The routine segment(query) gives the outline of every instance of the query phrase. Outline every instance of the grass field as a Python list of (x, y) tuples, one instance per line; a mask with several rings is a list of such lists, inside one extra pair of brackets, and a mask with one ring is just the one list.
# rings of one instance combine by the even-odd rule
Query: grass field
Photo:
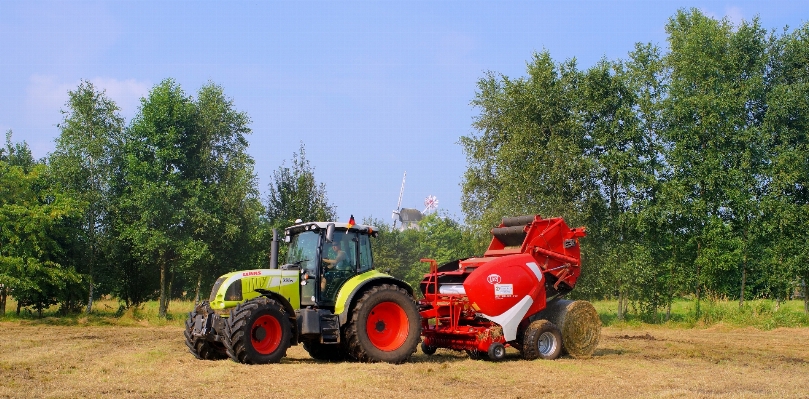
[[(493, 397), (500, 398), (571, 397), (658, 398), (809, 398), (809, 327), (740, 327), (722, 322), (691, 327), (686, 319), (663, 325), (608, 321), (602, 331), (601, 344), (591, 359), (562, 358), (555, 361), (525, 361), (511, 348), (504, 362), (475, 361), (458, 352), (440, 350), (433, 357), (418, 353), (408, 363), (400, 365), (344, 363), (325, 363), (312, 360), (301, 347), (291, 347), (286, 358), (276, 365), (247, 366), (228, 361), (198, 361), (187, 351), (182, 338), (183, 303), (176, 303), (172, 320), (156, 320), (149, 306), (114, 317), (99, 315), (58, 318), (7, 318), (0, 324), (0, 398), (77, 398), (81, 397), (168, 398), (244, 398), (253, 397), (316, 398), (320, 397), (353, 398)], [(600, 311), (609, 308), (610, 302), (596, 304)]]

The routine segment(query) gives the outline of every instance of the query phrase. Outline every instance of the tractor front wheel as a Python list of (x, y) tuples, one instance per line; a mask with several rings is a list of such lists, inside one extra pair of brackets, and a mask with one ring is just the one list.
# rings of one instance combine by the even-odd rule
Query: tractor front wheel
[(218, 342), (210, 342), (205, 337), (193, 336), (193, 330), (198, 318), (205, 324), (205, 319), (209, 317), (213, 317), (214, 312), (207, 301), (205, 301), (195, 307), (195, 310), (189, 313), (189, 316), (185, 323), (185, 328), (184, 335), (186, 345), (194, 356), (202, 360), (221, 360), (227, 358), (225, 346)]
[(420, 339), (421, 320), (415, 303), (405, 290), (394, 285), (384, 284), (370, 288), (356, 304), (352, 313), (350, 322), (346, 329), (346, 335), (349, 353), (355, 359), (366, 362), (377, 362), (400, 363), (405, 361), (415, 352)]
[(562, 342), (561, 333), (557, 327), (549, 321), (545, 320), (536, 320), (530, 324), (524, 333), (522, 347), (522, 357), (527, 360), (533, 360), (539, 358), (549, 360), (557, 359), (560, 355), (562, 350)]
[(286, 351), (290, 344), (291, 334), (290, 322), (281, 305), (275, 300), (265, 297), (259, 297), (240, 304), (232, 310), (226, 324), (226, 346), (229, 357), (236, 362), (248, 364), (256, 364), (277, 363), (286, 355)]

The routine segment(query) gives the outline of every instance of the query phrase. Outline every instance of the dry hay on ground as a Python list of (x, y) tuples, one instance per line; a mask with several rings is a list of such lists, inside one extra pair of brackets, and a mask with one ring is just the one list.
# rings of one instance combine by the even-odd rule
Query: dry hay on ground
[(415, 398), (432, 397), (462, 398), (486, 395), (507, 398), (565, 397), (666, 398), (794, 398), (809, 397), (809, 328), (772, 330), (717, 328), (694, 330), (672, 329), (659, 327), (622, 329), (603, 327), (599, 346), (590, 358), (563, 357), (555, 361), (524, 361), (514, 349), (509, 349), (506, 360), (498, 363), (471, 360), (465, 354), (441, 349), (431, 357), (418, 352), (410, 362), (401, 365), (316, 362), (300, 346), (292, 347), (280, 364), (256, 366), (239, 365), (230, 361), (202, 361), (194, 358), (184, 345), (182, 327), (63, 327), (0, 322), (0, 398), (79, 398), (83, 397), (152, 398), (186, 397), (196, 399), (258, 397), (308, 398), (317, 397), (346, 398), (369, 397)]

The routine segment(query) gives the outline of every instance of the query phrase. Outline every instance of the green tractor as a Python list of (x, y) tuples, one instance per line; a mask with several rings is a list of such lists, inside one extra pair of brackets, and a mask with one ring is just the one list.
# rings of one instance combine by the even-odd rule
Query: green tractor
[(413, 289), (406, 283), (374, 269), (370, 239), (378, 234), (373, 227), (350, 223), (310, 222), (297, 224), (285, 229), (285, 240), (288, 244), (287, 263), (277, 268), (278, 242), (273, 238), (270, 268), (232, 272), (219, 277), (213, 286), (209, 300), (198, 305), (186, 321), (185, 340), (190, 352), (200, 359), (211, 360), (230, 358), (237, 362), (249, 364), (277, 363), (284, 357), (289, 346), (301, 344), (314, 359), (331, 361), (350, 360), (397, 363), (405, 362), (415, 351), (420, 339), (421, 320), (413, 295)]

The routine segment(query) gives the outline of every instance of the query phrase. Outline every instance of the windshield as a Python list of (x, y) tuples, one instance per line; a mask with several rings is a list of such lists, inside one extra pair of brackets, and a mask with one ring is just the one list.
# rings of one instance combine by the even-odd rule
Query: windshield
[(289, 245), (286, 263), (298, 263), (301, 269), (309, 270), (314, 274), (316, 270), (317, 260), (317, 251), (320, 240), (320, 234), (310, 231), (306, 231), (292, 237)]

